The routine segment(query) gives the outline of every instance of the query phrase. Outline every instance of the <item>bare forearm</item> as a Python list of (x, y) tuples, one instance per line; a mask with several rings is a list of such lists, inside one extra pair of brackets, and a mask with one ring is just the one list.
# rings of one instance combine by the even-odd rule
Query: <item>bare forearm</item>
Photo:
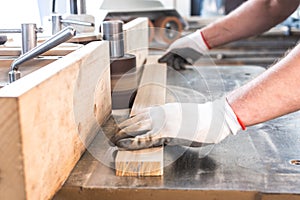
[(300, 58), (300, 45), (297, 45), (288, 55), (272, 67), (252, 81), (228, 95), (227, 99), (232, 108), (244, 123), (247, 126), (253, 125), (262, 122), (293, 112), (300, 109)]
[(293, 13), (299, 4), (300, 0), (291, 0), (287, 2), (286, 0), (249, 0), (234, 11), (222, 19), (202, 29), (202, 31), (208, 43), (211, 47), (219, 46), (229, 42), (248, 37), (256, 35), (268, 30), (272, 27), (278, 24), (284, 20), (292, 13)]

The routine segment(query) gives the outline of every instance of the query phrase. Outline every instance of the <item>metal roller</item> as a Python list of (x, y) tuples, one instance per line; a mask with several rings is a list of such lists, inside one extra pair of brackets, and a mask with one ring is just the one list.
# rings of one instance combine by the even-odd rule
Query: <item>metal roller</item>
[(156, 28), (155, 38), (157, 42), (163, 43), (170, 44), (180, 37), (183, 28), (180, 20), (176, 17), (172, 16), (170, 17), (163, 17), (155, 21), (154, 24)]
[(133, 90), (121, 91), (113, 92), (112, 95), (112, 108), (115, 109), (124, 109), (131, 108), (133, 104), (136, 94), (137, 90), (135, 89)]
[(117, 92), (121, 91), (132, 90), (137, 89), (138, 85), (137, 79), (137, 75), (136, 70), (135, 72), (123, 74), (124, 75), (111, 75), (111, 86), (112, 92)]
[(112, 103), (112, 109), (124, 109), (131, 108), (133, 103), (138, 85), (137, 83), (136, 62), (136, 57), (131, 54), (124, 54), (124, 40), (123, 25), (123, 21), (117, 20), (111, 21), (104, 21), (102, 25), (101, 30), (103, 34), (103, 39), (109, 41), (110, 51), (110, 58), (111, 81)]
[(110, 57), (112, 58), (116, 58), (123, 57), (124, 55), (124, 46), (123, 21), (117, 20), (113, 20), (115, 21), (105, 21), (103, 22), (101, 30), (103, 31), (103, 39), (109, 41), (110, 49)]
[(118, 58), (111, 58), (110, 61), (110, 66), (111, 74), (114, 75), (121, 75), (130, 71), (132, 72), (136, 70), (136, 59), (135, 55), (130, 54), (126, 54), (122, 57)]
[(136, 90), (138, 86), (137, 76), (136, 63), (136, 57), (130, 54), (126, 54), (122, 57), (118, 58), (111, 58), (111, 63), (110, 67), (111, 71), (111, 78), (112, 100), (112, 108), (115, 109), (121, 109), (130, 108), (133, 102), (135, 95)]

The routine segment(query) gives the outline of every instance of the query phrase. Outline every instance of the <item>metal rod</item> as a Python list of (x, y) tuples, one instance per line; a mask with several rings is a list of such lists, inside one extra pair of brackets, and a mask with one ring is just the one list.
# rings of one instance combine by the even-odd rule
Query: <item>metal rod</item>
[(93, 28), (94, 24), (95, 23), (87, 22), (79, 21), (66, 19), (62, 19), (61, 21), (60, 19), (60, 22), (65, 23), (78, 25), (87, 26), (92, 26)]
[(22, 55), (13, 62), (11, 66), (11, 70), (18, 70), (18, 66), (23, 63), (40, 55), (51, 49), (60, 44), (72, 38), (76, 33), (75, 29), (72, 27), (70, 26), (65, 28), (38, 46), (34, 48), (26, 53)]
[(21, 29), (0, 29), (0, 33), (21, 33)]
[(56, 0), (52, 0), (52, 13), (55, 13), (56, 11)]

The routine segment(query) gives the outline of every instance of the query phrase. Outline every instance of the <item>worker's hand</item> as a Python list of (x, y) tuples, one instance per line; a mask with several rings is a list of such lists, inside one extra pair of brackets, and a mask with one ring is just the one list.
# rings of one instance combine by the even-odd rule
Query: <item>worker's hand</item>
[(167, 63), (167, 67), (172, 67), (177, 70), (184, 69), (185, 69), (185, 65), (189, 64), (191, 65), (195, 63), (205, 52), (209, 50), (199, 30), (197, 30), (197, 31), (179, 39), (172, 43), (165, 54), (157, 61), (160, 63)]
[(178, 145), (198, 147), (207, 144), (211, 144), (218, 143), (231, 134), (236, 134), (241, 128), (236, 116), (227, 102), (225, 98), (203, 104), (183, 103), (169, 103), (161, 106), (151, 107), (145, 110), (132, 118), (125, 121), (120, 124), (121, 130), (112, 138), (112, 142), (122, 150), (134, 150), (160, 146), (163, 145)]

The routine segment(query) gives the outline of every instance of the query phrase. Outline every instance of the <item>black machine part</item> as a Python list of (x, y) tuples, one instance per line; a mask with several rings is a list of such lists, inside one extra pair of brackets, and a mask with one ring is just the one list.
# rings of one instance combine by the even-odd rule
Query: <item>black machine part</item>
[(0, 45), (2, 45), (6, 43), (7, 41), (7, 36), (3, 35), (0, 35)]

